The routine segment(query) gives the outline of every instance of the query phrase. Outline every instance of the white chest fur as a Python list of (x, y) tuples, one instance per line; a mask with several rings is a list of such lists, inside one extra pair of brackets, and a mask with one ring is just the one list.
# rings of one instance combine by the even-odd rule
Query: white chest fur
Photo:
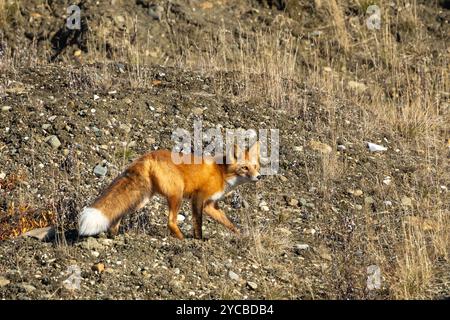
[(210, 198), (210, 200), (216, 201), (221, 200), (223, 199), (225, 195), (241, 184), (245, 182), (245, 179), (240, 177), (232, 177), (234, 178), (227, 179), (225, 184), (223, 190), (217, 192), (213, 194)]

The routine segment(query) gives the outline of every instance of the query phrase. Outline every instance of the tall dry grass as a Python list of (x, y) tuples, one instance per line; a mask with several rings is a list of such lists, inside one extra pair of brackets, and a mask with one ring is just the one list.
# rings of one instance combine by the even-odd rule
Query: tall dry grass
[[(354, 219), (360, 222), (360, 227), (352, 237), (346, 238), (346, 247), (353, 249), (365, 248), (365, 264), (376, 264), (380, 266), (389, 296), (400, 299), (427, 298), (436, 274), (436, 261), (443, 260), (449, 262), (450, 227), (448, 194), (440, 186), (448, 184), (449, 178), (445, 141), (448, 137), (449, 112), (445, 110), (448, 99), (449, 86), (448, 55), (432, 56), (428, 45), (425, 27), (419, 19), (419, 8), (415, 1), (396, 1), (395, 5), (403, 9), (396, 13), (389, 9), (389, 1), (376, 1), (382, 12), (381, 30), (370, 30), (366, 27), (364, 14), (370, 2), (357, 0), (361, 14), (356, 20), (349, 20), (343, 13), (348, 1), (315, 1), (315, 7), (328, 15), (329, 26), (325, 27), (322, 36), (305, 39), (292, 36), (289, 21), (279, 15), (270, 30), (252, 32), (242, 27), (236, 34), (223, 25), (198, 48), (178, 40), (177, 45), (186, 46), (181, 55), (166, 63), (191, 69), (213, 76), (216, 93), (231, 96), (241, 102), (265, 103), (277, 111), (296, 112), (302, 105), (300, 84), (317, 89), (323, 106), (327, 109), (333, 143), (346, 130), (336, 119), (338, 100), (356, 110), (360, 116), (361, 129), (353, 134), (364, 136), (390, 136), (405, 150), (412, 149), (418, 153), (414, 177), (391, 187), (389, 192), (400, 204), (402, 196), (407, 195), (415, 200), (413, 206), (399, 210), (385, 209), (380, 217), (373, 217), (367, 209), (355, 213)], [(131, 66), (130, 85), (137, 88), (150, 86), (152, 81), (141, 67), (146, 64), (151, 41), (136, 42), (133, 35), (139, 23), (136, 18), (126, 16), (125, 25), (128, 32), (119, 36), (110, 33), (107, 23), (100, 21), (99, 34), (89, 45), (92, 61), (125, 62)], [(248, 239), (253, 242), (251, 255), (261, 264), (271, 261), (271, 254), (285, 251), (292, 239), (289, 235), (259, 229), (248, 220), (247, 225), (249, 230)], [(318, 170), (325, 192), (347, 168), (345, 163), (340, 163), (333, 156), (323, 158)], [(345, 263), (335, 268), (353, 282), (352, 271), (360, 277), (364, 266), (346, 256), (347, 252), (336, 250), (335, 252)], [(0, 0), (0, 26), (12, 19), (20, 19), (19, 2)], [(2, 61), (12, 69), (26, 61), (31, 64), (38, 63), (38, 53), (23, 58), (8, 51)], [(89, 75), (97, 85), (107, 88), (114, 82), (106, 63), (97, 76)], [(105, 46), (106, 38), (117, 44), (120, 50), (110, 53)], [(408, 42), (396, 40), (396, 28), (401, 29), (408, 38)], [(225, 73), (233, 76), (233, 86), (225, 86)], [(348, 85), (351, 80), (363, 85), (356, 91)], [(342, 217), (341, 225), (332, 227), (345, 229), (349, 218)], [(270, 284), (264, 284), (264, 290), (271, 295)], [(380, 181), (373, 189), (384, 190)], [(379, 197), (387, 195), (380, 191)], [(123, 148), (123, 159), (127, 151)]]

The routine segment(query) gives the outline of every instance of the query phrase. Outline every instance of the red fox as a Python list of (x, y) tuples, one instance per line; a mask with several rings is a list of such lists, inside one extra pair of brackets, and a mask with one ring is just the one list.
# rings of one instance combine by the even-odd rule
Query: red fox
[(183, 198), (191, 198), (193, 218), (193, 231), (195, 239), (202, 239), (202, 214), (204, 213), (239, 235), (238, 230), (217, 205), (217, 201), (223, 199), (224, 195), (239, 185), (250, 181), (255, 182), (260, 180), (260, 145), (257, 141), (249, 150), (243, 150), (236, 144), (232, 147), (227, 164), (226, 156), (220, 155), (222, 162), (212, 157), (199, 157), (189, 153), (190, 163), (174, 164), (171, 151), (161, 150), (145, 154), (136, 160), (104, 190), (92, 205), (83, 209), (79, 218), (79, 234), (83, 236), (95, 235), (107, 231), (112, 235), (117, 235), (120, 222), (124, 214), (143, 208), (155, 192), (166, 198), (169, 210), (168, 227), (172, 235), (179, 239), (184, 239), (183, 234), (177, 224), (177, 217)]

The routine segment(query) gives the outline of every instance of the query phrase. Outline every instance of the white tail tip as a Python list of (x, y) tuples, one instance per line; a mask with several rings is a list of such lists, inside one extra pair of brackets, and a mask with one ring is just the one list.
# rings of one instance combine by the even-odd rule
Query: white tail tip
[(109, 220), (99, 209), (88, 207), (83, 209), (80, 215), (79, 220), (79, 235), (85, 236), (96, 235), (107, 230), (110, 224)]

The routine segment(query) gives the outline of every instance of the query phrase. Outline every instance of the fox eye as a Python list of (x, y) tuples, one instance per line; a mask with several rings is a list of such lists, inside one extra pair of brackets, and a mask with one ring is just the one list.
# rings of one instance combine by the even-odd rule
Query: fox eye
[(248, 166), (242, 166), (242, 169), (246, 171), (250, 170), (249, 169)]

